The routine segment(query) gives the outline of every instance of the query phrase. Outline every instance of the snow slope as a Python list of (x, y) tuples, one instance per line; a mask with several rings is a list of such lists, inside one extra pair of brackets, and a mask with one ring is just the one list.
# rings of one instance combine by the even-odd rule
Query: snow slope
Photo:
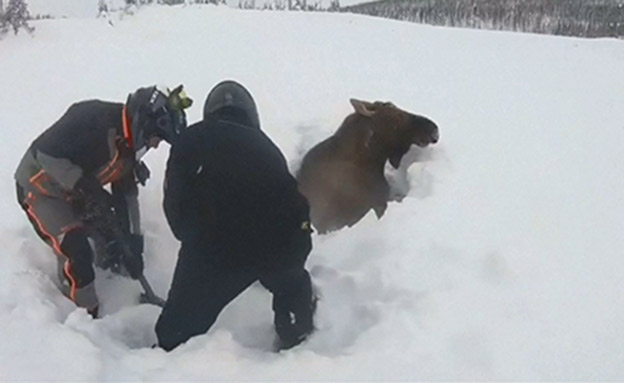
[[(0, 42), (0, 137), (2, 143), (0, 177), (0, 238), (4, 244), (0, 265), (0, 381), (255, 380), (269, 381), (352, 380), (624, 380), (624, 198), (624, 155), (620, 147), (624, 136), (624, 41), (590, 40), (431, 27), (343, 14), (243, 12), (223, 7), (146, 8), (134, 17), (105, 19), (61, 19), (35, 22), (36, 35), (9, 36)], [(270, 295), (255, 285), (226, 309), (212, 330), (169, 353), (149, 347), (155, 342), (153, 327), (160, 309), (135, 303), (139, 284), (99, 271), (97, 283), (105, 317), (94, 321), (55, 290), (55, 258), (37, 238), (15, 201), (12, 174), (27, 145), (74, 101), (91, 98), (123, 101), (134, 88), (155, 83), (184, 84), (197, 103), (190, 111), (189, 121), (199, 120), (205, 94), (223, 78), (237, 78), (256, 96), (264, 128), (282, 149), (295, 170), (304, 151), (333, 132), (351, 110), (347, 99), (390, 100), (405, 109), (432, 117), (441, 127), (441, 142), (430, 150), (412, 153), (424, 160), (407, 169), (409, 193), (402, 203), (392, 203), (380, 222), (371, 214), (353, 228), (314, 238), (314, 248), (308, 264), (322, 298), (317, 315), (318, 332), (303, 346), (277, 355), (269, 351), (272, 339)], [(179, 245), (169, 232), (161, 209), (163, 167), (169, 150), (164, 146), (146, 156), (153, 176), (141, 195), (146, 244), (146, 275), (159, 295), (167, 294)]]

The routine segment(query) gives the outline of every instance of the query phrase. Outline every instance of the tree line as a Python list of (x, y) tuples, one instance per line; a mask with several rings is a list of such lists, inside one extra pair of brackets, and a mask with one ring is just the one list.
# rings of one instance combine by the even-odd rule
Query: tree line
[[(245, 9), (281, 10), (294, 10), (317, 11), (338, 11), (340, 7), (339, 0), (329, 0), (329, 7), (324, 7), (321, 0), (273, 0), (269, 1), (263, 0), (238, 0), (238, 8)], [(226, 0), (125, 0), (126, 5), (137, 5), (150, 4), (154, 3), (171, 5), (188, 3), (203, 4), (226, 4)], [(100, 0), (102, 4), (106, 0)]]
[[(382, 0), (345, 7), (340, 7), (339, 0), (331, 0), (328, 8), (323, 8), (320, 1), (310, 0), (274, 0), (270, 2), (258, 2), (260, 9), (335, 11), (356, 13), (434, 25), (497, 30), (504, 30), (584, 37), (615, 37), (624, 38), (624, 0)], [(31, 33), (34, 29), (28, 23), (31, 17), (28, 11), (26, 0), (0, 0), (0, 36), (12, 30), (16, 35), (20, 29)], [(226, 0), (125, 0), (126, 8), (154, 3), (170, 5), (184, 3), (202, 3), (223, 4)], [(258, 8), (255, 0), (239, 0), (239, 8)], [(99, 0), (99, 13), (108, 12), (107, 0)]]
[(583, 37), (624, 37), (624, 1), (620, 0), (381, 0), (342, 8), (343, 11), (434, 25), (499, 30), (504, 30)]

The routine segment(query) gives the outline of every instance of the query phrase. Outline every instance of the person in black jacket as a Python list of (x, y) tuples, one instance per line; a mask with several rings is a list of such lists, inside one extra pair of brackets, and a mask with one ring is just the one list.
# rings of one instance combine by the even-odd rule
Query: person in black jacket
[(224, 81), (216, 86), (207, 97), (204, 109), (204, 120), (189, 127), (172, 147), (166, 170), (164, 197), (164, 210), (172, 231), (182, 244), (167, 301), (156, 325), (159, 346), (169, 351), (193, 336), (207, 332), (225, 306), (258, 279), (273, 295), (274, 322), (280, 349), (290, 348), (304, 340), (313, 330), (313, 315), (316, 304), (309, 275), (304, 266), (312, 246), (308, 202), (298, 191), (297, 181), (290, 174), (284, 157), (279, 149), (260, 128), (259, 118), (253, 98), (243, 86), (233, 81)]
[[(124, 269), (134, 279), (139, 278), (143, 270), (143, 239), (140, 226), (137, 182), (144, 184), (150, 172), (140, 158), (148, 149), (157, 147), (162, 139), (172, 143), (186, 124), (184, 109), (192, 104), (180, 86), (172, 91), (162, 90), (155, 86), (142, 88), (129, 95), (126, 104), (93, 100), (74, 103), (60, 119), (33, 141), (20, 162), (15, 173), (17, 199), (39, 236), (52, 247), (57, 256), (61, 291), (80, 307), (84, 307), (92, 316), (97, 317), (99, 302), (95, 291), (93, 264), (118, 271)], [(123, 245), (131, 249), (133, 257), (123, 256)], [(111, 183), (112, 195), (102, 187)], [(95, 258), (91, 243), (98, 243)]]

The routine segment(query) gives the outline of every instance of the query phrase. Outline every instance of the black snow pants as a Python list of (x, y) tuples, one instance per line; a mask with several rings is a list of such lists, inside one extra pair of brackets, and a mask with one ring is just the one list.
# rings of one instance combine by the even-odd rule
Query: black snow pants
[(207, 332), (216, 320), (220, 312), (234, 299), (253, 283), (258, 281), (273, 294), (273, 308), (277, 321), (279, 316), (289, 312), (293, 312), (309, 319), (309, 327), (312, 328), (313, 298), (310, 276), (303, 266), (305, 259), (289, 268), (272, 271), (226, 268), (216, 265), (210, 261), (209, 254), (192, 246), (182, 244), (167, 302), (156, 324), (156, 330), (159, 346), (168, 351), (173, 349), (190, 338)]

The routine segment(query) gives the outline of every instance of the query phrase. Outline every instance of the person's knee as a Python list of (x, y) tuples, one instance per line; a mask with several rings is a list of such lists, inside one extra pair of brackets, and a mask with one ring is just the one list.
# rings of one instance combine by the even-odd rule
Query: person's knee
[(67, 259), (71, 265), (71, 270), (72, 276), (67, 276), (74, 279), (78, 287), (84, 287), (93, 281), (95, 277), (92, 263), (93, 261), (93, 251), (89, 242), (86, 230), (81, 228), (77, 228), (66, 233), (63, 238), (60, 247), (63, 254)]
[(195, 312), (191, 309), (185, 309), (181, 307), (171, 307), (168, 299), (167, 304), (157, 321), (155, 328), (159, 346), (165, 350), (170, 351), (189, 340), (191, 337), (203, 334), (207, 332), (216, 320), (217, 314), (210, 312), (199, 313)]
[(170, 351), (188, 339), (184, 337), (181, 331), (176, 331), (174, 327), (169, 322), (168, 317), (164, 309), (163, 312), (159, 318), (156, 324), (155, 329), (158, 341), (158, 346), (166, 351)]
[(93, 251), (88, 240), (88, 235), (86, 229), (82, 228), (77, 228), (67, 232), (63, 237), (61, 244), (61, 249), (66, 256), (76, 262), (92, 262)]
[(194, 336), (206, 333), (214, 323), (222, 307), (216, 304), (212, 296), (216, 292), (196, 286), (202, 281), (180, 272), (177, 268), (172, 286), (169, 292), (166, 303), (157, 321), (155, 328), (159, 346), (167, 351), (174, 349)]

